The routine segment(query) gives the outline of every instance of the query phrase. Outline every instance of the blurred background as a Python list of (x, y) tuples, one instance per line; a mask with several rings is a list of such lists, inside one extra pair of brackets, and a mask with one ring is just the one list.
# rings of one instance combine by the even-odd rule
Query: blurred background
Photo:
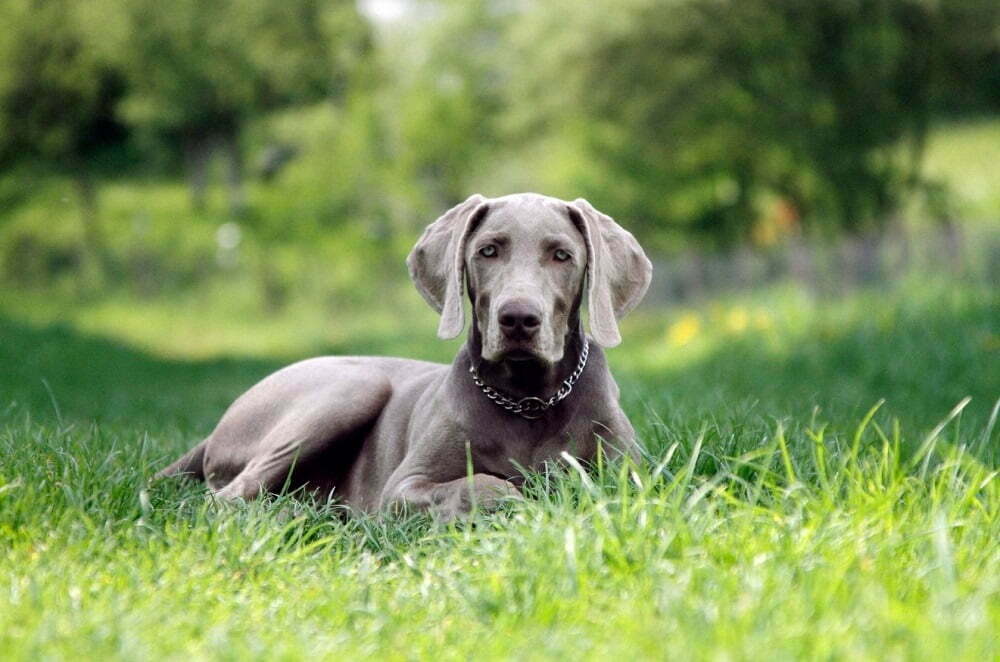
[[(649, 299), (629, 323), (621, 365), (652, 369), (681, 357), (702, 356), (740, 336), (778, 352), (806, 336), (827, 343), (842, 328), (891, 328), (899, 308), (879, 301), (911, 300), (933, 290), (913, 319), (944, 310), (957, 292), (975, 309), (975, 320), (956, 327), (970, 354), (997, 357), (996, 299), (988, 296), (1000, 281), (1000, 4), (993, 0), (840, 0), (836, 2), (745, 0), (488, 1), (367, 0), (0, 0), (0, 314), (10, 346), (37, 347), (41, 328), (100, 337), (159, 356), (188, 360), (234, 355), (288, 358), (325, 351), (384, 351), (446, 359), (455, 349), (433, 340), (434, 316), (408, 284), (403, 258), (426, 223), (474, 191), (493, 197), (526, 189), (566, 198), (585, 197), (636, 234), (657, 266)], [(798, 323), (801, 316), (847, 300), (844, 317)]]

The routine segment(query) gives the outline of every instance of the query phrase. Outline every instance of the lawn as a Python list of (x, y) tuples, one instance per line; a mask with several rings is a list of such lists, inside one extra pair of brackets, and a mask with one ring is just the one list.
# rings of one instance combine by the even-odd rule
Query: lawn
[(625, 402), (649, 455), (639, 466), (570, 467), (531, 480), (528, 499), (464, 525), (438, 526), (421, 517), (342, 518), (334, 508), (282, 498), (223, 508), (206, 499), (200, 485), (148, 484), (151, 473), (204, 435), (238, 392), (288, 360), (321, 352), (390, 353), (447, 360), (455, 345), (434, 341), (434, 318), (411, 293), (378, 310), (337, 317), (294, 306), (276, 321), (239, 314), (238, 302), (206, 316), (194, 301), (181, 298), (150, 303), (37, 301), (10, 296), (0, 310), (0, 648), (5, 659), (298, 659), (308, 657), (597, 659), (646, 658), (701, 659), (997, 659), (1000, 655), (1000, 432), (994, 424), (1000, 388), (1000, 298), (994, 286), (969, 277), (916, 277), (828, 301), (790, 285), (671, 310), (640, 308), (623, 329), (625, 344), (609, 353)]

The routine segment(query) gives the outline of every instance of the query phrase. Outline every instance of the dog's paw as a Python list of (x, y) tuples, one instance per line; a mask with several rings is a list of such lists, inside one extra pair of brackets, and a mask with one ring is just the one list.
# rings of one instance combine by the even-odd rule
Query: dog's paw
[(449, 489), (438, 494), (434, 504), (430, 509), (435, 518), (440, 521), (448, 522), (458, 519), (465, 519), (477, 512), (488, 512), (495, 511), (510, 500), (523, 497), (520, 490), (509, 481), (487, 474), (474, 474), (471, 478), (455, 481), (448, 485)]

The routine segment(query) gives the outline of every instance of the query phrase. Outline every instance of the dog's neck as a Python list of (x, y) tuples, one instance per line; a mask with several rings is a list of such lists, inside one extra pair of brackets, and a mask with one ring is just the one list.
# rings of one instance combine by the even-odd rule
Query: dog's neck
[(575, 319), (564, 339), (564, 354), (558, 362), (550, 364), (542, 361), (528, 360), (505, 360), (494, 362), (482, 360), (482, 337), (475, 323), (471, 324), (467, 346), (468, 354), (484, 383), (514, 398), (536, 397), (545, 399), (556, 392), (564, 380), (570, 376), (577, 367), (585, 340), (582, 324)]

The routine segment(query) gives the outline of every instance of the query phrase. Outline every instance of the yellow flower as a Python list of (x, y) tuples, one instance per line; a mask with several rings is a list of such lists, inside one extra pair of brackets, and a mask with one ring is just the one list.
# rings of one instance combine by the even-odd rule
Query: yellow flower
[(726, 324), (728, 329), (735, 333), (741, 333), (746, 330), (749, 322), (749, 315), (743, 308), (735, 308), (726, 315)]
[(685, 313), (667, 329), (667, 340), (669, 344), (676, 346), (681, 346), (686, 344), (692, 340), (700, 331), (701, 323), (699, 317), (693, 313)]

